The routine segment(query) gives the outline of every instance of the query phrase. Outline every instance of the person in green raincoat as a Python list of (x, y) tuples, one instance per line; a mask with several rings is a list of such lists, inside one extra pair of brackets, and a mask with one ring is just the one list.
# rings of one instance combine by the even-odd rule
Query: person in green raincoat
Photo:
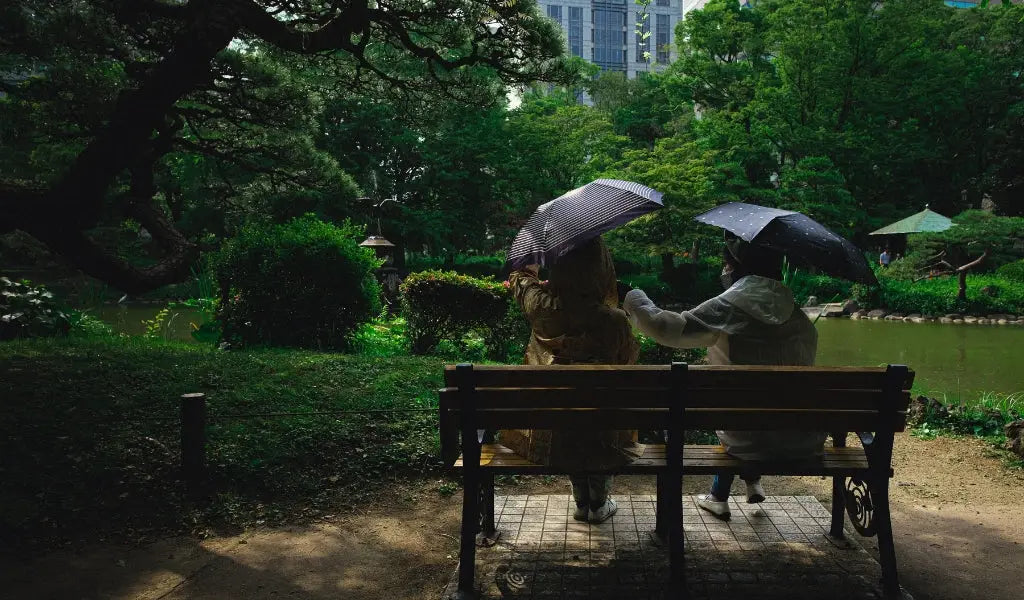
[[(625, 313), (619, 309), (616, 276), (610, 253), (601, 238), (597, 237), (568, 253), (551, 266), (548, 282), (539, 282), (536, 265), (513, 273), (509, 277), (510, 290), (532, 328), (524, 364), (537, 365), (589, 363), (594, 364), (635, 364), (640, 349)], [(501, 442), (536, 461), (573, 471), (612, 469), (627, 464), (636, 458), (636, 431), (530, 431), (510, 430), (501, 432)], [(602, 522), (614, 514), (617, 508), (610, 494), (613, 478), (609, 475), (570, 475), (576, 508), (574, 518), (579, 521)]]

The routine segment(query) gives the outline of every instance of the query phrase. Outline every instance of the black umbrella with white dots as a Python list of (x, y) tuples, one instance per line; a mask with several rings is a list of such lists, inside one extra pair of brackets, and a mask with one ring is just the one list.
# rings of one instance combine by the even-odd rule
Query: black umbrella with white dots
[(730, 203), (721, 205), (694, 218), (699, 222), (719, 227), (754, 245), (769, 248), (812, 265), (831, 275), (866, 284), (877, 284), (877, 280), (862, 252), (852, 243), (804, 214), (798, 212), (743, 203)]

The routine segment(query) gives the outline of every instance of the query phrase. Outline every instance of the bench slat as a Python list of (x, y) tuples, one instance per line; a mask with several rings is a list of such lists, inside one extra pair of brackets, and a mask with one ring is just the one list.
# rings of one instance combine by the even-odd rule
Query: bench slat
[[(794, 387), (785, 387), (777, 389), (693, 389), (678, 399), (667, 389), (638, 390), (628, 389), (590, 389), (549, 387), (545, 388), (476, 388), (475, 393), (475, 405), (478, 409), (489, 408), (547, 409), (566, 408), (667, 408), (676, 402), (681, 402), (688, 408), (745, 408), (756, 409), (762, 405), (777, 409), (816, 409), (875, 410), (884, 405), (886, 395), (879, 390), (806, 390)], [(457, 388), (449, 387), (438, 390), (442, 399), (450, 399), (452, 407), (460, 407)], [(906, 410), (910, 400), (910, 393), (902, 392), (893, 409)]]
[[(743, 461), (727, 454), (722, 446), (697, 445), (684, 447), (684, 469), (687, 474), (711, 474), (719, 472), (734, 472), (753, 471), (770, 475), (798, 474), (803, 475), (848, 475), (862, 473), (868, 471), (868, 463), (863, 449), (856, 447), (846, 447), (840, 448), (826, 447), (822, 457), (805, 461), (767, 461), (763, 462)], [(532, 462), (500, 444), (483, 444), (481, 455), (481, 467), (501, 471), (513, 471), (526, 474), (561, 473), (561, 470)], [(666, 468), (665, 445), (651, 444), (644, 447), (640, 458), (615, 472), (634, 473), (652, 473)], [(454, 465), (458, 468), (464, 466), (461, 455)]]
[[(599, 387), (668, 388), (670, 384), (670, 365), (473, 365), (474, 383), (479, 387)], [(821, 367), (692, 365), (687, 368), (690, 387), (714, 387), (759, 389), (778, 386), (792, 386), (804, 388), (859, 389), (881, 389), (885, 379), (886, 367)], [(446, 365), (444, 375), (445, 386), (455, 386), (455, 365)], [(903, 388), (910, 390), (915, 375), (911, 370)]]
[[(905, 429), (905, 412), (897, 412), (892, 423), (890, 418), (875, 411), (830, 410), (824, 409), (800, 410), (750, 409), (722, 409), (703, 408), (686, 410), (684, 425), (687, 430), (706, 429), (738, 430), (845, 431), (874, 431), (891, 427), (897, 432)], [(532, 409), (503, 408), (499, 409), (479, 409), (475, 411), (477, 426), (482, 429), (576, 429), (585, 423), (587, 427), (595, 429), (665, 429), (669, 412), (665, 409)], [(455, 422), (459, 422), (459, 410), (452, 410)]]

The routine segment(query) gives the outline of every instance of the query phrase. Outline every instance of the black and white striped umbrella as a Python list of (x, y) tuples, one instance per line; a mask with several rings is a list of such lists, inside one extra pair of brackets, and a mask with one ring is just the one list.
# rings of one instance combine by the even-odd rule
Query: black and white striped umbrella
[(515, 270), (531, 264), (550, 265), (579, 245), (603, 233), (662, 207), (662, 194), (646, 186), (632, 182), (610, 179), (598, 179), (538, 207), (526, 224), (518, 233), (508, 253), (507, 264)]

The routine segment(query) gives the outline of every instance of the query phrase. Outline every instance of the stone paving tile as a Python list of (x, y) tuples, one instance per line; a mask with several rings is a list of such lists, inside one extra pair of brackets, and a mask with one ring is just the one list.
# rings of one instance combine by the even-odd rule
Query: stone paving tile
[[(573, 521), (570, 495), (517, 495), (495, 497), (496, 524), (502, 534), (496, 546), (477, 549), (476, 573), (481, 600), (516, 599), (575, 599), (658, 600), (670, 598), (668, 590), (668, 560), (666, 548), (651, 535), (656, 521), (654, 495), (616, 496), (620, 511), (606, 523), (595, 525)], [(830, 513), (811, 496), (769, 497), (760, 506), (730, 502), (732, 518), (726, 523), (697, 508), (694, 495), (684, 499), (683, 516), (688, 593), (694, 600), (763, 599), (867, 599), (881, 597), (876, 584), (881, 568), (848, 531), (846, 541), (829, 538)], [(456, 591), (457, 571), (442, 598), (448, 600)]]

